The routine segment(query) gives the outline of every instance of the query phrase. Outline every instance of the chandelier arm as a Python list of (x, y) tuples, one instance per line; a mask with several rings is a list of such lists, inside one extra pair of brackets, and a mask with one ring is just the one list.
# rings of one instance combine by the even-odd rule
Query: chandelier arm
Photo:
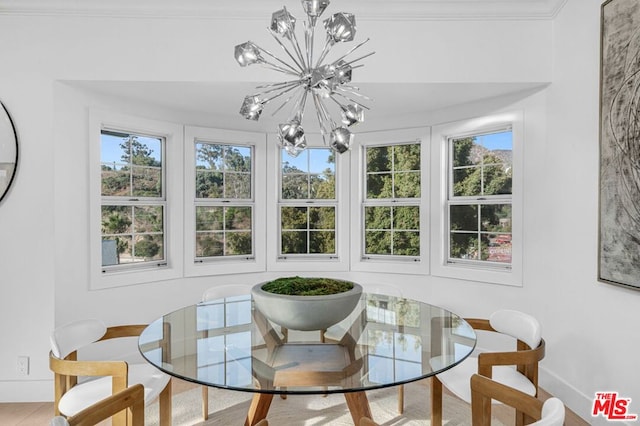
[(370, 39), (371, 38), (367, 38), (367, 39), (350, 49), (350, 50), (340, 57), (333, 62), (336, 63), (343, 59), (352, 53), (357, 49), (367, 43)]
[(328, 38), (319, 57), (316, 63), (315, 68), (318, 68), (330, 50), (331, 48), (335, 43), (331, 42)]
[[(291, 99), (295, 96), (295, 93), (293, 93), (286, 99), (283, 102), (271, 115), (271, 116), (275, 116), (284, 106), (288, 104)], [(295, 87), (293, 88), (288, 90), (287, 92), (292, 90), (296, 88), (301, 88), (299, 87)], [(279, 96), (284, 93), (287, 93), (285, 92), (282, 93), (277, 96)], [(271, 99), (275, 99), (275, 96), (274, 98)]]
[(335, 92), (333, 93), (339, 94), (344, 97), (347, 97), (341, 93), (337, 92), (342, 92), (351, 94), (369, 101), (373, 101), (373, 99), (356, 91), (352, 90), (351, 91), (351, 87), (337, 87)]
[[(264, 88), (268, 90), (264, 90), (257, 94), (253, 94), (252, 96), (254, 96), (263, 97), (263, 96), (273, 92), (284, 91), (286, 90), (289, 91), (293, 89), (298, 86), (299, 86), (299, 82), (290, 82), (290, 83), (286, 85), (282, 85), (278, 87), (271, 87), (271, 88), (263, 86), (261, 87), (255, 87), (258, 88)], [(280, 95), (276, 95), (276, 96), (265, 100), (268, 101)]]
[(333, 94), (341, 97), (347, 100), (352, 103), (357, 105), (367, 110), (370, 110), (370, 108), (356, 100), (349, 97), (341, 93), (335, 92)]
[(307, 63), (310, 68), (313, 63), (314, 36), (315, 30), (315, 25), (316, 19), (310, 19), (310, 20), (306, 22), (305, 33), (305, 39), (307, 54)]
[(365, 55), (350, 61), (346, 62), (349, 66), (350, 65), (356, 62), (366, 58), (376, 53), (374, 51)]
[(294, 68), (294, 67), (280, 59), (269, 51), (261, 47), (256, 45), (256, 46), (259, 50), (267, 55), (271, 58), (277, 61), (287, 67), (291, 70), (296, 73), (297, 76), (298, 72), (299, 71)]
[(308, 71), (311, 66), (310, 62), (308, 65), (305, 61), (304, 55), (303, 55), (296, 35), (295, 32), (292, 32), (292, 37), (290, 40), (291, 43), (302, 64), (305, 66), (305, 71)]
[(257, 89), (268, 88), (275, 88), (279, 86), (288, 86), (294, 84), (301, 84), (305, 81), (300, 79), (298, 80), (292, 80), (283, 82), (266, 84), (256, 86)]
[(317, 99), (325, 121), (329, 122), (331, 126), (331, 129), (337, 127), (335, 122), (331, 117), (328, 111), (326, 106), (323, 101), (322, 98), (318, 96)]
[[(282, 89), (280, 92), (269, 98), (267, 98), (263, 100), (263, 104), (265, 104), (289, 92), (300, 86), (294, 85), (291, 86), (285, 89)], [(261, 94), (257, 95), (260, 96), (260, 95)]]
[(290, 75), (299, 76), (299, 72), (294, 72), (271, 63), (264, 61), (261, 65), (265, 68), (280, 72), (284, 74)]
[(293, 108), (294, 114), (291, 114), (294, 116), (294, 120), (296, 120), (300, 123), (301, 123), (303, 119), (305, 106), (308, 93), (308, 92), (309, 91), (306, 90), (302, 91), (300, 96)]
[(313, 92), (313, 99), (315, 107), (316, 114), (323, 139), (326, 145), (325, 136), (330, 132), (330, 128), (328, 131), (326, 121), (322, 114), (322, 107), (320, 104), (319, 96)]
[[(287, 47), (282, 42), (274, 31), (269, 28), (267, 28), (270, 33), (272, 36), (281, 47), (284, 51), (291, 59), (299, 69), (298, 73), (303, 72), (304, 72), (305, 69), (291, 53)], [(276, 58), (273, 54), (269, 54), (273, 57)], [(279, 59), (277, 59), (281, 62), (285, 62)], [(289, 67), (294, 68), (290, 65), (287, 64)]]

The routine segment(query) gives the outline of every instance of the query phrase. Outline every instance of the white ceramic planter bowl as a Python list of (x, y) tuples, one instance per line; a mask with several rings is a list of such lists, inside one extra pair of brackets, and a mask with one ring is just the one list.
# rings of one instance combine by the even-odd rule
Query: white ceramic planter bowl
[(357, 305), (362, 293), (362, 288), (359, 284), (353, 283), (353, 288), (348, 291), (331, 295), (305, 296), (284, 295), (267, 292), (261, 288), (266, 282), (253, 286), (251, 291), (256, 308), (268, 319), (274, 323), (292, 330), (309, 331), (326, 329), (346, 318)]

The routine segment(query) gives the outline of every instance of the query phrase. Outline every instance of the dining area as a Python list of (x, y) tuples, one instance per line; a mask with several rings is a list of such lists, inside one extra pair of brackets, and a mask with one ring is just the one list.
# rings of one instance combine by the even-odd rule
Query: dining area
[[(95, 411), (95, 406), (142, 381), (145, 388), (145, 405), (155, 407), (144, 424), (172, 425), (186, 404), (180, 394), (170, 392), (180, 387), (190, 389), (189, 410), (201, 413), (191, 424), (214, 422), (225, 404), (214, 396), (222, 394), (227, 401), (244, 401), (235, 411), (234, 424), (255, 425), (278, 424), (279, 415), (271, 416), (271, 407), (287, 414), (288, 424), (305, 424), (299, 398), (317, 400), (322, 410), (345, 413), (341, 418), (355, 425), (377, 424), (391, 416), (424, 416), (407, 420), (438, 425), (447, 424), (448, 404), (453, 403), (470, 424), (491, 424), (491, 405), (471, 388), (471, 377), (480, 374), (489, 379), (489, 391), (498, 380), (505, 387), (487, 399), (517, 396), (531, 398), (509, 415), (514, 424), (528, 424), (543, 416), (542, 403), (538, 397), (537, 364), (544, 357), (545, 346), (536, 319), (518, 311), (504, 310), (495, 313), (490, 320), (466, 319), (447, 309), (405, 297), (391, 286), (377, 288), (346, 282), (351, 288), (338, 297), (349, 300), (340, 312), (332, 311), (323, 318), (317, 318), (312, 307), (303, 307), (300, 312), (271, 300), (266, 303), (260, 296), (265, 283), (250, 285), (217, 285), (206, 290), (200, 301), (169, 312), (146, 325), (106, 327), (95, 319), (57, 327), (52, 334), (51, 368), (55, 376), (56, 416), (72, 419), (83, 411)], [(81, 361), (69, 347), (134, 335), (141, 358), (137, 364), (122, 362), (127, 368), (109, 378), (97, 361)], [(478, 355), (478, 335), (485, 332), (503, 333), (515, 342), (510, 352), (501, 352), (491, 360), (491, 354)], [(317, 301), (340, 306), (334, 295), (291, 296)], [(125, 409), (114, 416), (114, 424), (132, 424), (132, 410)], [(549, 398), (560, 404), (548, 416), (555, 416), (556, 425), (564, 422), (564, 405), (556, 398)], [(74, 380), (75, 375), (102, 376), (81, 383)], [(387, 408), (383, 417), (378, 408), (382, 395)], [(133, 373), (137, 367), (145, 373)], [(421, 413), (412, 412), (419, 405)], [(319, 313), (330, 310), (324, 306)], [(105, 387), (99, 390), (99, 380)]]

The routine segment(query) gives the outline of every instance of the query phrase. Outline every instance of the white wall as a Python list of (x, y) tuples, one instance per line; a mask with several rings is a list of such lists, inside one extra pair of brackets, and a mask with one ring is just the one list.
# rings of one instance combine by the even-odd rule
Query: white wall
[[(365, 82), (484, 83), (507, 82), (553, 82), (549, 88), (519, 100), (506, 97), (426, 114), (421, 125), (442, 123), (510, 107), (525, 110), (525, 242), (524, 287), (516, 288), (427, 277), (403, 277), (404, 294), (451, 308), (464, 316), (483, 316), (500, 307), (521, 309), (537, 316), (542, 322), (548, 349), (541, 375), (542, 385), (587, 419), (594, 391), (615, 390), (639, 402), (640, 392), (634, 355), (640, 348), (635, 326), (640, 318), (636, 308), (640, 294), (596, 282), (598, 133), (597, 118), (599, 0), (570, 0), (553, 22), (543, 20), (521, 21), (413, 21), (384, 25), (371, 21), (359, 22), (359, 30), (376, 38), (375, 53), (360, 76)], [(14, 188), (0, 206), (0, 341), (0, 401), (52, 399), (52, 386), (47, 360), (49, 332), (53, 326), (80, 317), (97, 316), (110, 323), (150, 321), (165, 312), (198, 299), (203, 289), (215, 282), (257, 282), (274, 274), (180, 280), (99, 291), (88, 291), (88, 201), (87, 128), (88, 106), (101, 105), (155, 118), (170, 119), (172, 112), (87, 94), (59, 81), (68, 80), (162, 81), (259, 81), (265, 78), (253, 69), (239, 74), (230, 54), (233, 43), (247, 38), (246, 29), (257, 25), (236, 20), (190, 19), (146, 19), (2, 15), (0, 19), (0, 54), (0, 97), (14, 118), (20, 139), (21, 160)], [(32, 357), (31, 375), (19, 378), (14, 367), (18, 354)], [(396, 276), (376, 275), (375, 280), (398, 281)], [(370, 276), (354, 273), (351, 278), (370, 281)], [(406, 64), (400, 73), (388, 64)], [(631, 405), (640, 413), (640, 402)]]

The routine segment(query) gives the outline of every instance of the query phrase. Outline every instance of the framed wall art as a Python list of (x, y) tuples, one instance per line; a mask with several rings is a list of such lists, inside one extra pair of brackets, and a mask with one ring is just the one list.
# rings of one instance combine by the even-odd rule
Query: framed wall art
[(598, 281), (640, 289), (640, 2), (636, 0), (608, 0), (601, 5), (600, 116), (599, 246)]

